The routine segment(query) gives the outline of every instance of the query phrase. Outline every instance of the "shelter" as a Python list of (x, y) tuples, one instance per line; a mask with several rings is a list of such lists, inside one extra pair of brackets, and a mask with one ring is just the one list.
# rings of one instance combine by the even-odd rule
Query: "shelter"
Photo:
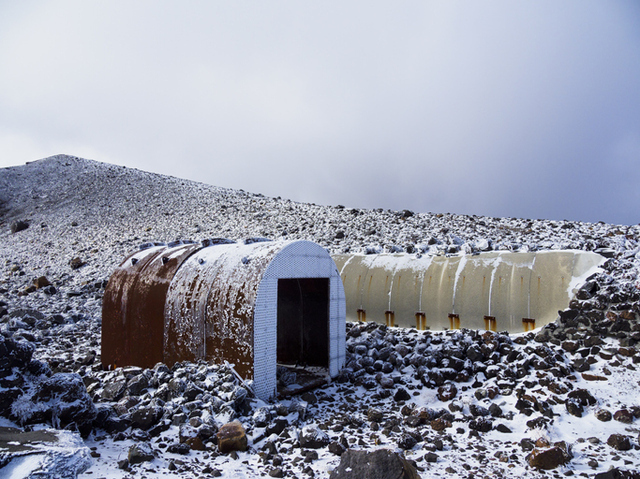
[(568, 250), (524, 253), (492, 252), (462, 256), (422, 256), (399, 254), (359, 255), (334, 255), (333, 259), (339, 267), (344, 284), (347, 300), (347, 318), (351, 321), (376, 321), (392, 326), (413, 327), (420, 329), (456, 329), (461, 328), (495, 330), (514, 332), (527, 331), (554, 321), (558, 315), (558, 311), (566, 308), (588, 276), (597, 271), (604, 258), (596, 253)]
[(103, 302), (102, 363), (110, 367), (130, 365), (151, 367), (159, 361), (171, 365), (178, 361), (202, 359), (217, 362), (229, 361), (243, 378), (253, 381), (253, 390), (258, 398), (269, 399), (277, 394), (277, 364), (296, 370), (299, 379), (290, 391), (296, 393), (295, 386), (303, 387), (318, 378), (334, 377), (345, 363), (345, 300), (342, 282), (333, 259), (321, 246), (308, 241), (269, 241), (252, 239), (239, 243), (223, 240), (211, 240), (201, 243), (176, 243), (168, 245), (154, 245), (131, 255), (114, 271), (107, 286)]

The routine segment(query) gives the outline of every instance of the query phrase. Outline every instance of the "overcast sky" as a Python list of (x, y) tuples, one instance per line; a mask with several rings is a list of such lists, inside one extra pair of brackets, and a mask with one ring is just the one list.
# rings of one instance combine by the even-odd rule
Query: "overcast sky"
[(0, 1), (0, 167), (16, 165), (55, 154), (64, 153), (268, 195), (321, 204), (427, 212), (611, 222), (625, 224), (640, 224), (640, 3), (636, 1), (422, 1), (226, 1)]

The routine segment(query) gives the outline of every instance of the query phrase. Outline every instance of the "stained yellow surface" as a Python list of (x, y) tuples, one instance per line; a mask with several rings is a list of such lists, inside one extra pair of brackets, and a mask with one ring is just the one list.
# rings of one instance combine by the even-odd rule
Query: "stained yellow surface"
[(392, 311), (395, 326), (425, 328), (437, 330), (451, 328), (450, 314), (458, 314), (460, 328), (486, 329), (485, 316), (493, 317), (490, 326), (498, 331), (523, 332), (532, 325), (522, 319), (535, 319), (535, 327), (542, 326), (556, 320), (559, 310), (565, 309), (587, 277), (595, 272), (604, 259), (598, 254), (580, 251), (565, 250), (529, 253), (491, 252), (468, 256), (424, 256), (420, 258), (413, 255), (397, 254), (362, 255), (333, 255), (343, 281), (347, 305), (347, 320), (356, 321), (364, 314), (367, 320), (385, 324)]

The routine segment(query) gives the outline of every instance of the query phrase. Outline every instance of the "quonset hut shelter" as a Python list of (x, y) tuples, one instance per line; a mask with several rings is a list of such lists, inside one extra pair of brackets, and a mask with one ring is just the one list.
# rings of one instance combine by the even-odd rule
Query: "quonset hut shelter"
[(102, 362), (105, 367), (133, 365), (150, 368), (159, 361), (171, 365), (179, 361), (202, 359), (219, 363), (228, 361), (243, 378), (252, 380), (255, 396), (266, 400), (278, 394), (277, 365), (295, 369), (300, 377), (336, 376), (345, 363), (345, 298), (343, 284), (334, 261), (325, 249), (310, 241), (276, 241), (246, 240), (243, 244), (225, 240), (209, 240), (201, 243), (176, 243), (149, 247), (131, 254), (113, 273), (108, 283), (103, 300), (102, 339)]

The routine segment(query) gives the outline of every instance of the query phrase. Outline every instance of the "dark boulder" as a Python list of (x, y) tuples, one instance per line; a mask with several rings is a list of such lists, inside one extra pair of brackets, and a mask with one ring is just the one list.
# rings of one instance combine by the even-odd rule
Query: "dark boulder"
[(617, 468), (613, 468), (607, 471), (599, 473), (594, 476), (594, 479), (640, 479), (640, 472), (632, 471), (628, 471)]
[(220, 427), (217, 434), (217, 442), (219, 451), (224, 454), (234, 451), (246, 451), (248, 444), (245, 429), (238, 420), (228, 423)]
[(583, 407), (578, 399), (566, 399), (565, 405), (567, 412), (572, 415), (577, 417), (581, 417), (584, 411)]
[(620, 409), (614, 413), (613, 418), (615, 420), (622, 423), (629, 424), (633, 422), (634, 418), (634, 416), (632, 412), (628, 409)]
[(160, 406), (150, 405), (137, 408), (130, 414), (130, 418), (132, 426), (144, 430), (148, 430), (160, 420), (163, 414), (163, 410)]
[(454, 383), (446, 383), (438, 388), (437, 393), (438, 399), (442, 401), (448, 401), (454, 398), (457, 394), (458, 390)]
[(27, 221), (21, 220), (16, 220), (12, 222), (11, 221), (10, 227), (11, 233), (14, 234), (21, 231), (26, 230), (30, 225)]
[(35, 345), (27, 341), (16, 341), (12, 338), (8, 338), (0, 334), (0, 378), (12, 373), (11, 372), (12, 368), (15, 367), (22, 369), (26, 368), (32, 358), (33, 354), (35, 351)]
[(103, 390), (101, 396), (102, 399), (108, 401), (116, 401), (122, 396), (126, 389), (127, 385), (126, 378), (122, 377), (118, 377), (106, 385)]
[(13, 404), (16, 399), (22, 395), (22, 390), (16, 387), (7, 389), (5, 388), (0, 388), (0, 416), (9, 417), (11, 414)]
[(478, 416), (485, 417), (483, 416), (488, 416), (490, 413), (489, 409), (481, 405), (476, 404), (472, 404), (469, 406), (469, 410), (472, 416), (476, 417)]
[(416, 467), (399, 454), (386, 449), (379, 449), (372, 452), (349, 449), (342, 454), (340, 464), (330, 475), (330, 479), (420, 479)]
[(69, 261), (69, 264), (71, 268), (75, 270), (80, 268), (86, 264), (82, 259), (78, 257), (75, 257)]
[(285, 418), (276, 418), (271, 424), (267, 425), (266, 430), (267, 435), (275, 434), (279, 435), (281, 433), (289, 426), (289, 421)]
[(491, 431), (493, 427), (492, 421), (483, 417), (479, 417), (469, 422), (469, 429), (472, 430), (485, 433)]
[(303, 427), (300, 432), (299, 435), (300, 446), (304, 448), (310, 448), (314, 449), (321, 448), (326, 446), (330, 443), (330, 439), (328, 435), (322, 430), (315, 426), (308, 425)]
[(406, 401), (410, 399), (411, 397), (409, 393), (403, 388), (399, 388), (395, 394), (393, 399), (397, 402)]
[(346, 449), (341, 443), (337, 441), (334, 441), (329, 444), (328, 448), (329, 452), (330, 452), (335, 455), (340, 456), (344, 453)]
[(73, 373), (57, 373), (43, 380), (37, 387), (37, 391), (29, 400), (24, 402), (23, 407), (13, 410), (14, 416), (21, 422), (27, 424), (42, 422), (50, 422), (55, 428), (64, 428), (73, 424), (84, 435), (89, 433), (97, 416), (97, 411), (88, 393), (80, 375)]
[(556, 468), (561, 465), (566, 464), (572, 458), (569, 450), (561, 445), (557, 445), (552, 447), (543, 449), (534, 449), (528, 460), (530, 466), (536, 469), (551, 470)]
[(398, 440), (398, 445), (401, 449), (408, 450), (413, 448), (418, 442), (418, 441), (413, 435), (406, 433), (405, 432)]
[(605, 409), (599, 409), (594, 412), (595, 417), (599, 420), (605, 422), (609, 421), (613, 418), (611, 412)]
[(149, 386), (149, 381), (147, 377), (142, 374), (138, 374), (140, 375), (135, 376), (128, 381), (127, 386), (130, 395), (134, 396), (138, 396), (142, 394)]
[(128, 453), (128, 460), (129, 464), (138, 464), (143, 462), (152, 461), (154, 457), (153, 451), (149, 443), (145, 442), (141, 442), (131, 446)]
[(609, 446), (617, 450), (624, 451), (630, 450), (632, 447), (629, 437), (621, 434), (613, 434), (608, 437), (607, 443)]

